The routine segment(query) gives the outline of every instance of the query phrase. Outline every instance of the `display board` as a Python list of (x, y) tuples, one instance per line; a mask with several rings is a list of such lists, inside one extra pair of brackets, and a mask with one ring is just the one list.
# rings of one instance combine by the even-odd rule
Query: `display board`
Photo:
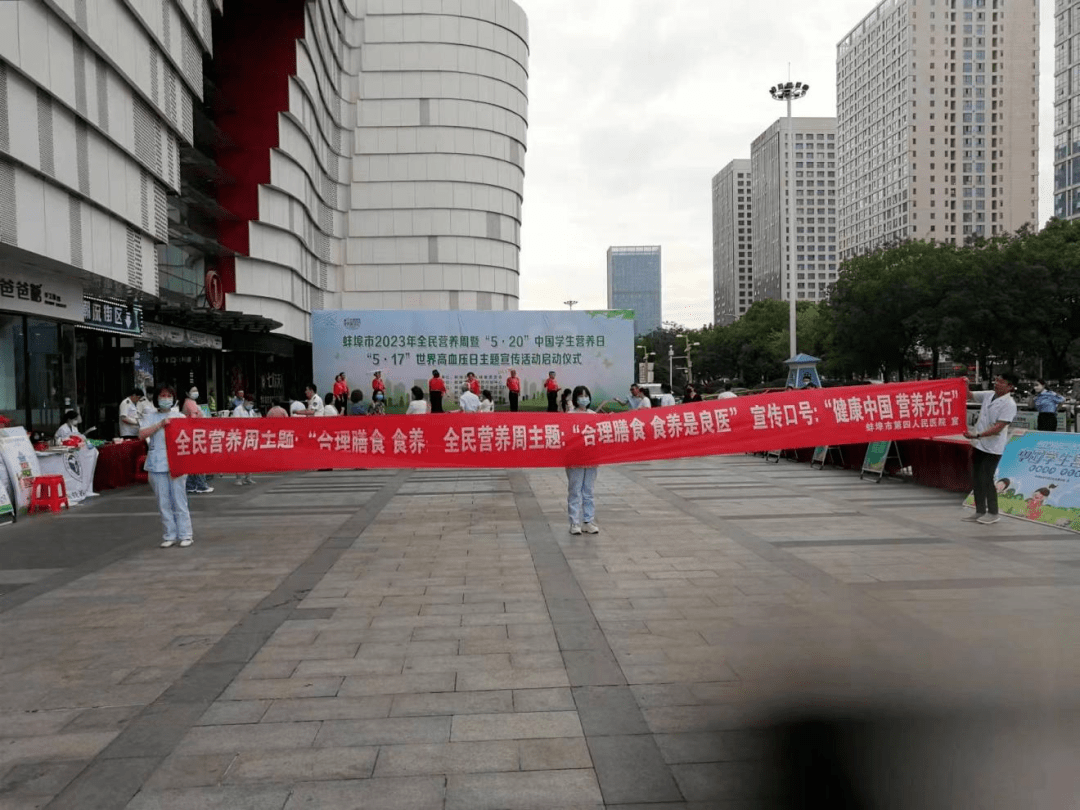
[[(998, 507), (1000, 513), (1080, 532), (1080, 435), (1071, 433), (1029, 432), (1010, 432), (1010, 437), (998, 466), (995, 478), (998, 491)], [(973, 494), (964, 501), (966, 506), (974, 506)]]
[(621, 310), (581, 311), (352, 311), (320, 310), (312, 313), (314, 380), (321, 394), (331, 389), (336, 375), (344, 370), (351, 389), (360, 389), (368, 399), (374, 371), (381, 371), (390, 401), (403, 402), (415, 384), (427, 392), (432, 370), (438, 369), (445, 382), (449, 399), (454, 400), (469, 371), (477, 375), (482, 389), (491, 391), (496, 404), (508, 401), (505, 381), (512, 367), (521, 379), (522, 409), (547, 403), (544, 382), (553, 370), (560, 388), (588, 385), (594, 403), (625, 394), (634, 376), (634, 312)]

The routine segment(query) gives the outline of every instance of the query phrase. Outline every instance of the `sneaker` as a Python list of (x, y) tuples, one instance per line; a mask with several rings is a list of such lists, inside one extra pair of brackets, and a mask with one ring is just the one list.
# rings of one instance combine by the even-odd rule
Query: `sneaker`
[(190, 547), (193, 543), (193, 538), (185, 538), (180, 540), (178, 545), (183, 548)]
[(978, 519), (978, 522), (981, 524), (987, 525), (995, 523), (1000, 520), (1000, 516), (997, 514), (986, 514)]
[(974, 513), (976, 514), (968, 515), (960, 519), (964, 522), (979, 522), (985, 515), (985, 513)]
[(572, 535), (582, 535), (582, 528), (580, 524), (573, 524), (570, 526), (569, 533)]
[(587, 522), (583, 524), (582, 529), (583, 532), (589, 534), (598, 534), (600, 530), (596, 524), (591, 522)]
[(170, 540), (163, 540), (160, 544), (160, 548), (170, 548), (178, 542), (174, 539)]
[(208, 494), (214, 492), (214, 488), (208, 486), (201, 489), (195, 490), (196, 493), (201, 494)]
[(241, 479), (236, 479), (234, 483), (236, 484), (234, 485), (241, 486), (245, 484), (245, 482)]

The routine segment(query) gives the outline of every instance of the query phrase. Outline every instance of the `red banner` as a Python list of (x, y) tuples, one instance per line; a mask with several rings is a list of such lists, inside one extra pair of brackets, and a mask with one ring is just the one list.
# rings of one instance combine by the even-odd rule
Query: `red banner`
[(823, 389), (806, 389), (611, 414), (493, 413), (453, 413), (421, 416), (301, 417), (248, 420), (225, 418), (171, 421), (166, 429), (170, 469), (175, 476), (192, 473), (246, 473), (337, 468), (489, 468), (585, 466), (896, 439), (921, 438), (963, 432), (966, 415), (966, 380), (957, 379)]

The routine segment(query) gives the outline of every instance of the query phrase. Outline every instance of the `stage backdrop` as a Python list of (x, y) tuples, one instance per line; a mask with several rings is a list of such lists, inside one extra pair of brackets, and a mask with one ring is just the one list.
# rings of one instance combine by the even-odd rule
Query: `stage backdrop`
[[(998, 500), (1000, 513), (1080, 532), (1080, 435), (1072, 433), (1010, 431), (1009, 440), (998, 466), (995, 478), (999, 491)], [(964, 504), (974, 507), (974, 498), (970, 494)]]
[(331, 389), (335, 374), (345, 371), (351, 389), (361, 389), (368, 400), (373, 372), (381, 369), (389, 396), (399, 400), (409, 396), (409, 388), (417, 384), (426, 392), (432, 369), (439, 369), (452, 401), (470, 370), (480, 379), (482, 389), (491, 390), (496, 402), (507, 402), (505, 382), (510, 368), (515, 368), (522, 381), (522, 402), (547, 402), (543, 384), (550, 370), (556, 371), (560, 387), (589, 386), (595, 403), (616, 396), (624, 397), (634, 375), (633, 311), (618, 310), (584, 311), (352, 311), (320, 310), (312, 313), (314, 381), (322, 394)]

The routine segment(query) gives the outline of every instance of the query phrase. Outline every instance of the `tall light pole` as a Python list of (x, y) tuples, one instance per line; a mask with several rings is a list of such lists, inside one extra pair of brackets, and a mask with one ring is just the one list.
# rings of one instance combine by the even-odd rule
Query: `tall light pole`
[(673, 375), (674, 353), (674, 349), (673, 344), (669, 344), (669, 389), (673, 388)]
[(792, 101), (804, 98), (810, 86), (800, 82), (789, 82), (779, 83), (769, 89), (773, 99), (786, 101), (786, 111), (788, 148), (787, 171), (787, 195), (788, 257), (786, 278), (789, 298), (789, 328), (790, 334), (789, 343), (790, 357), (794, 358), (797, 354), (796, 345), (796, 296), (795, 273), (795, 227), (794, 136), (792, 118)]
[(570, 311), (573, 311), (573, 306), (580, 302), (573, 300), (568, 300), (563, 302), (565, 304), (569, 307)]

